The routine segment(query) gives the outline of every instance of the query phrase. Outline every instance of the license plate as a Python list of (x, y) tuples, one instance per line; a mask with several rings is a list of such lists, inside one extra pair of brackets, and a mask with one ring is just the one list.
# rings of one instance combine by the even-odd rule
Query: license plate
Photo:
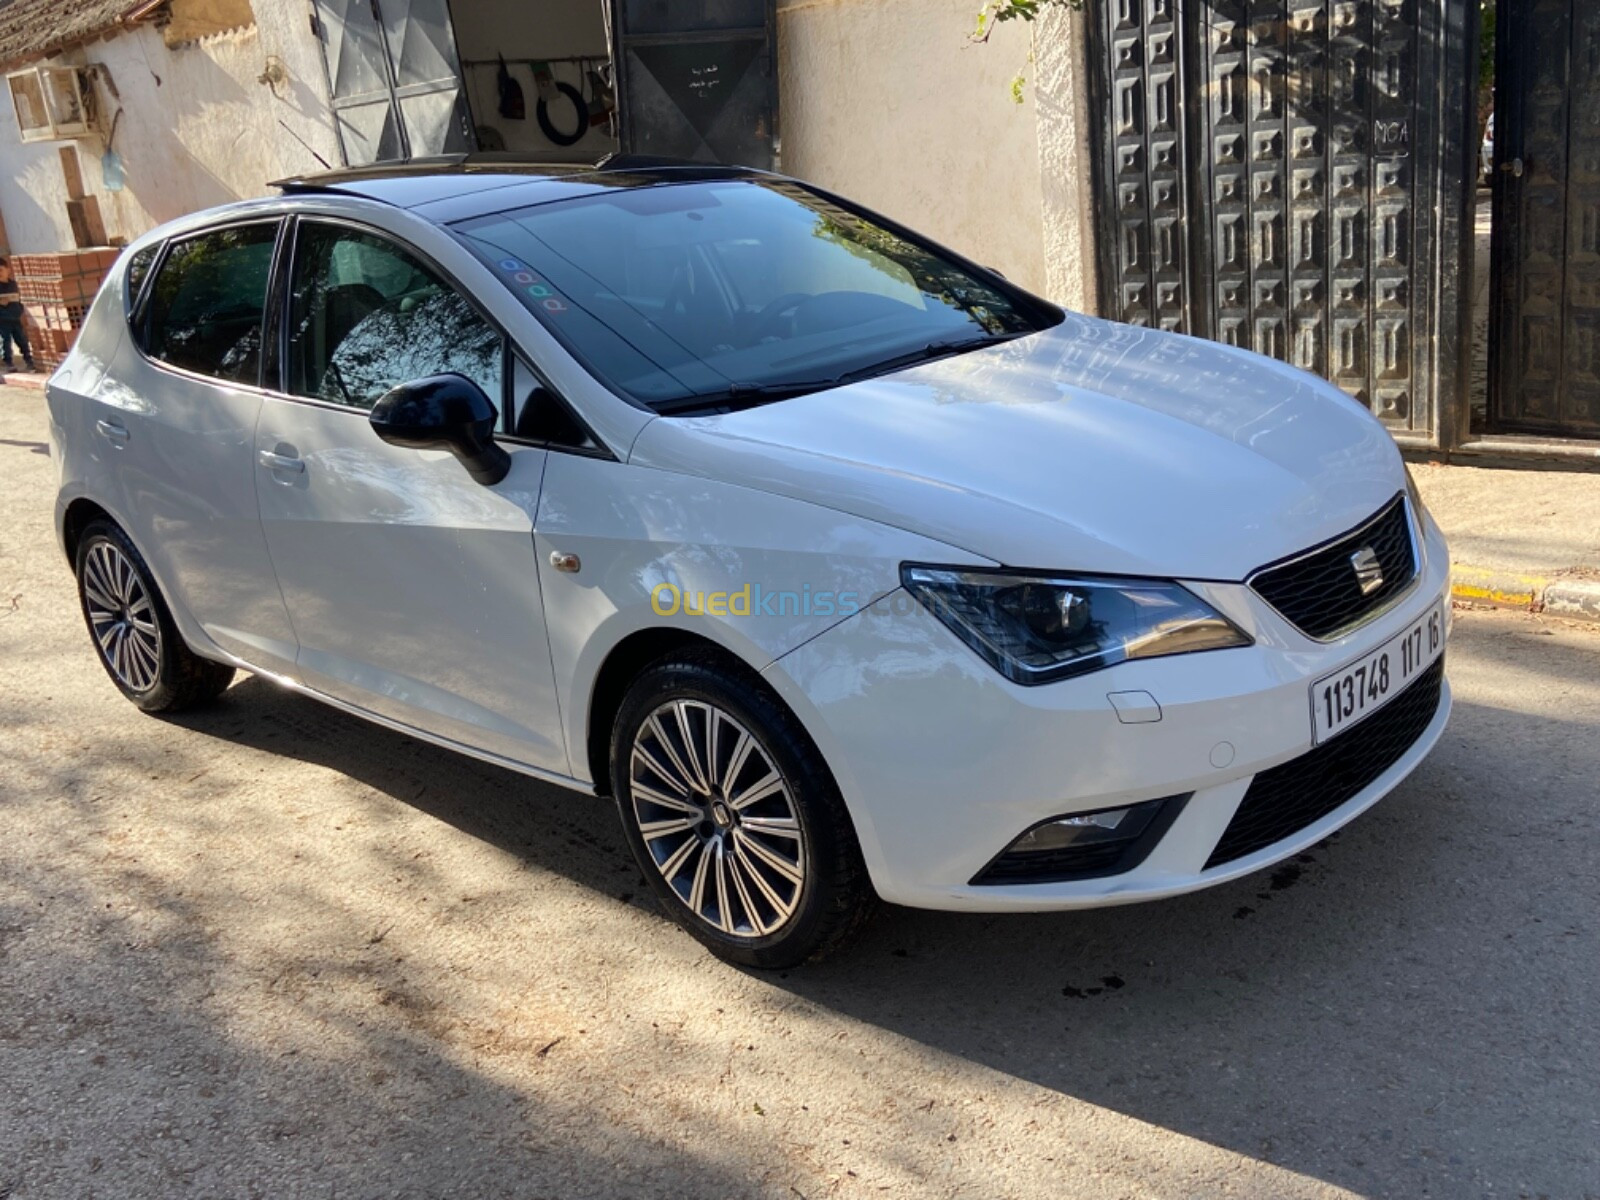
[(1313, 720), (1313, 744), (1318, 744), (1354, 725), (1382, 707), (1438, 658), (1444, 647), (1445, 624), (1442, 600), (1406, 629), (1375, 650), (1312, 684), (1310, 696)]

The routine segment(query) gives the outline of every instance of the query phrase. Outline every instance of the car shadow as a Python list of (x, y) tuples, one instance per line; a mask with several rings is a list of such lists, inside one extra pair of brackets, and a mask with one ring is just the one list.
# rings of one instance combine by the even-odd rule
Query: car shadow
[[(1568, 770), (1538, 751), (1556, 736), (1547, 718), (1459, 703), (1446, 738), (1412, 778), (1342, 833), (1274, 869), (1200, 893), (1152, 904), (1045, 915), (994, 916), (885, 909), (857, 946), (833, 961), (763, 978), (810, 1002), (1056, 1092), (1354, 1190), (1415, 1193), (1431, 1179), (1528, 1164), (1523, 1178), (1547, 1178), (1551, 1143), (1572, 1126), (1564, 1155), (1582, 1154), (1581, 1107), (1559, 1102), (1542, 1065), (1551, 1031), (1538, 1004), (1528, 1004), (1527, 940), (1579, 921), (1568, 880), (1584, 873), (1581, 841), (1506, 837), (1502, 796), (1538, 790), (1541, 770)], [(194, 732), (325, 765), (529, 862), (629, 904), (657, 908), (632, 862), (611, 806), (368, 724), (254, 677), (243, 679), (215, 707), (175, 719)], [(1569, 936), (1541, 961), (1542, 987), (1572, 992), (1595, 984)], [(1564, 730), (1573, 745), (1588, 744), (1585, 770), (1600, 770), (1600, 740)], [(1479, 885), (1483, 879), (1520, 881), (1515, 891)], [(1578, 1062), (1586, 1053), (1578, 1039), (1565, 1052)], [(662, 917), (661, 937), (678, 936)]]

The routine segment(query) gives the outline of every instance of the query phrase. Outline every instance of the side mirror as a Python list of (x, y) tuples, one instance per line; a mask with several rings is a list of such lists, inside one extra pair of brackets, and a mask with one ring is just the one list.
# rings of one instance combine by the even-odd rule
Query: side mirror
[(499, 412), (477, 384), (459, 374), (441, 374), (401, 384), (383, 395), (371, 411), (368, 421), (380, 439), (391, 445), (422, 449), (447, 449), (460, 460), (474, 480), (485, 485), (497, 484), (508, 474), (512, 462), (508, 453), (493, 440)]

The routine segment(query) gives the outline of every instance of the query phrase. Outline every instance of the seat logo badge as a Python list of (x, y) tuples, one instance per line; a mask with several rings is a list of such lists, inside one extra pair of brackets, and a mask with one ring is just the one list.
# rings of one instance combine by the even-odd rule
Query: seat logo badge
[(1381, 587), (1384, 582), (1382, 566), (1374, 550), (1369, 546), (1365, 546), (1351, 556), (1350, 561), (1363, 595), (1369, 595)]

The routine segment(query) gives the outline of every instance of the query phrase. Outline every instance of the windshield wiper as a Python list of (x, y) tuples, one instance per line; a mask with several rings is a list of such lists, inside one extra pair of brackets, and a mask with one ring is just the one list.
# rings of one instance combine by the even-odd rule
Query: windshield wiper
[(762, 384), (732, 383), (725, 389), (695, 394), (661, 402), (652, 406), (660, 415), (685, 415), (701, 411), (710, 412), (733, 411), (779, 400), (792, 398), (837, 386), (843, 381), (841, 377), (825, 379)]
[(732, 383), (726, 389), (696, 394), (662, 402), (653, 406), (660, 415), (687, 415), (695, 413), (732, 411), (799, 396), (879, 376), (907, 366), (1011, 340), (1024, 335), (1020, 333), (1004, 334), (988, 334), (958, 339), (934, 340), (914, 349), (870, 365), (849, 370), (831, 378), (762, 384)]

